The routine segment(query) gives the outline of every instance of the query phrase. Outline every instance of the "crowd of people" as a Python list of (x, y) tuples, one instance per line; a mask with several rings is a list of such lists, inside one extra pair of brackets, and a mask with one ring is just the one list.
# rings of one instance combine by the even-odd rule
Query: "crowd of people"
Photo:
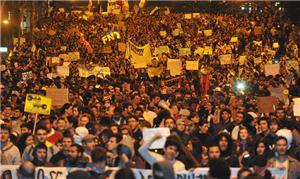
[[(174, 171), (182, 171), (202, 167), (207, 167), (217, 159), (215, 166), (225, 164), (230, 167), (241, 167), (240, 178), (255, 174), (263, 178), (272, 178), (269, 167), (287, 170), (285, 177), (291, 179), (300, 178), (300, 118), (294, 114), (292, 98), (300, 97), (300, 76), (299, 65), (290, 68), (287, 64), (291, 60), (299, 62), (299, 35), (293, 23), (286, 18), (282, 12), (266, 9), (243, 13), (238, 12), (213, 14), (199, 13), (197, 18), (185, 18), (184, 14), (172, 13), (162, 8), (154, 12), (140, 9), (127, 15), (102, 14), (95, 12), (86, 19), (79, 13), (66, 12), (56, 9), (48, 12), (37, 24), (24, 43), (15, 45), (8, 58), (1, 61), (1, 165), (42, 166), (49, 167), (53, 166), (86, 168), (91, 177), (105, 178), (110, 175), (109, 167), (120, 167), (125, 174), (128, 168), (150, 169), (158, 162), (166, 160), (170, 162)], [(125, 58), (125, 52), (118, 49), (118, 42), (130, 41), (138, 46), (150, 44), (152, 53), (157, 46), (168, 46), (171, 51), (157, 56), (150, 67), (161, 67), (165, 70), (158, 76), (150, 77), (145, 69), (135, 69), (129, 58)], [(26, 93), (45, 95), (48, 87), (69, 88), (68, 103), (58, 107), (53, 105), (50, 115), (38, 115), (24, 112)], [(70, 73), (67, 77), (54, 77), (47, 75), (55, 72), (57, 66), (62, 66), (65, 61), (61, 58), (58, 64), (51, 64), (45, 59), (69, 52), (80, 52), (80, 59), (69, 63)], [(281, 87), (289, 92), (282, 98), (278, 99), (273, 112), (261, 113), (258, 108), (256, 97), (272, 96), (271, 88)], [(158, 134), (146, 141), (143, 137), (143, 129), (157, 127), (169, 128), (171, 132), (163, 149), (154, 150), (150, 149), (151, 144), (162, 137)], [(181, 76), (172, 77), (167, 68), (167, 62), (169, 58), (182, 60), (183, 64), (188, 60), (199, 60), (199, 70), (191, 71), (183, 69)], [(88, 68), (95, 65), (110, 68), (111, 75), (104, 77), (92, 76), (80, 78), (78, 68), (82, 66)], [(274, 76), (266, 76), (264, 72), (264, 64), (280, 63), (280, 73)], [(101, 38), (104, 34), (112, 30), (119, 31), (121, 38), (104, 45)], [(220, 56), (224, 54), (232, 54), (232, 63), (227, 65), (220, 64)], [(206, 46), (211, 46), (214, 51), (211, 55), (194, 52)], [(184, 56), (179, 56), (179, 48), (190, 48), (192, 53)], [(240, 90), (236, 87), (237, 81), (245, 81), (246, 89)], [(22, 73), (31, 71), (33, 75), (30, 79), (22, 80)], [(223, 172), (208, 173), (216, 178), (225, 177)], [(213, 33), (207, 36), (203, 33), (210, 28)], [(247, 56), (244, 63), (239, 62), (240, 56)], [(231, 42), (231, 37), (238, 37), (238, 42)], [(102, 51), (107, 46), (111, 47), (111, 52)], [(89, 46), (82, 44), (82, 36)], [(274, 48), (273, 43), (278, 43), (279, 47)], [(178, 30), (180, 34), (174, 34), (173, 30)], [(167, 35), (162, 35), (160, 31), (165, 31)]]

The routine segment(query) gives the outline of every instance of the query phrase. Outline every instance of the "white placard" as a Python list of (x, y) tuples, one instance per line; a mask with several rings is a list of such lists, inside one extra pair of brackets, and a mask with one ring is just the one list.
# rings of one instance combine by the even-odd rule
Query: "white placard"
[(143, 130), (143, 138), (145, 142), (147, 142), (152, 139), (155, 135), (155, 134), (159, 133), (162, 137), (161, 139), (157, 140), (151, 144), (150, 149), (159, 149), (164, 147), (166, 140), (166, 139), (170, 134), (170, 129), (168, 128), (148, 128)]
[(293, 108), (294, 116), (300, 116), (300, 98), (293, 98), (294, 104)]

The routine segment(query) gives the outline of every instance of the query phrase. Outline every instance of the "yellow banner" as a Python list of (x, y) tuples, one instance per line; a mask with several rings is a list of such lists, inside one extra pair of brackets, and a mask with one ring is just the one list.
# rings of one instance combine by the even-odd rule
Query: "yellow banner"
[(148, 44), (144, 46), (140, 47), (135, 45), (131, 42), (130, 41), (127, 43), (126, 56), (124, 57), (128, 58), (131, 57), (131, 62), (134, 66), (136, 68), (146, 68), (147, 66), (147, 64), (151, 64), (152, 60), (150, 48), (150, 45)]
[(32, 113), (36, 113), (40, 114), (49, 115), (51, 110), (51, 105), (52, 101), (51, 98), (46, 97), (44, 96), (33, 94), (27, 94), (25, 103), (25, 107), (24, 111), (27, 112)]

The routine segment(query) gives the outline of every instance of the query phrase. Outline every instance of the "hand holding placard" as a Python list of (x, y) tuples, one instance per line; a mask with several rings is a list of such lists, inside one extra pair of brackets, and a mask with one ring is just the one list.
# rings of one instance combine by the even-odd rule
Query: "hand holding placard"
[(166, 139), (170, 134), (170, 129), (168, 128), (148, 128), (143, 130), (143, 138), (145, 142), (149, 142), (149, 141), (153, 142), (151, 146), (150, 145), (150, 149), (160, 149), (164, 147), (166, 140)]

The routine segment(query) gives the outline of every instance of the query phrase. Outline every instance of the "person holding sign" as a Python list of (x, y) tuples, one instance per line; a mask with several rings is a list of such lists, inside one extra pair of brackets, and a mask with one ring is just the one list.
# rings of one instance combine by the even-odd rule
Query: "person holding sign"
[(139, 149), (139, 152), (144, 159), (153, 167), (153, 165), (157, 162), (161, 161), (166, 160), (171, 162), (175, 171), (181, 171), (185, 170), (185, 164), (180, 161), (176, 159), (178, 157), (181, 150), (181, 144), (180, 146), (181, 141), (177, 137), (172, 135), (168, 137), (164, 146), (164, 155), (162, 155), (152, 152), (149, 151), (150, 146), (157, 140), (161, 138), (161, 134), (157, 133), (149, 142), (145, 142)]

